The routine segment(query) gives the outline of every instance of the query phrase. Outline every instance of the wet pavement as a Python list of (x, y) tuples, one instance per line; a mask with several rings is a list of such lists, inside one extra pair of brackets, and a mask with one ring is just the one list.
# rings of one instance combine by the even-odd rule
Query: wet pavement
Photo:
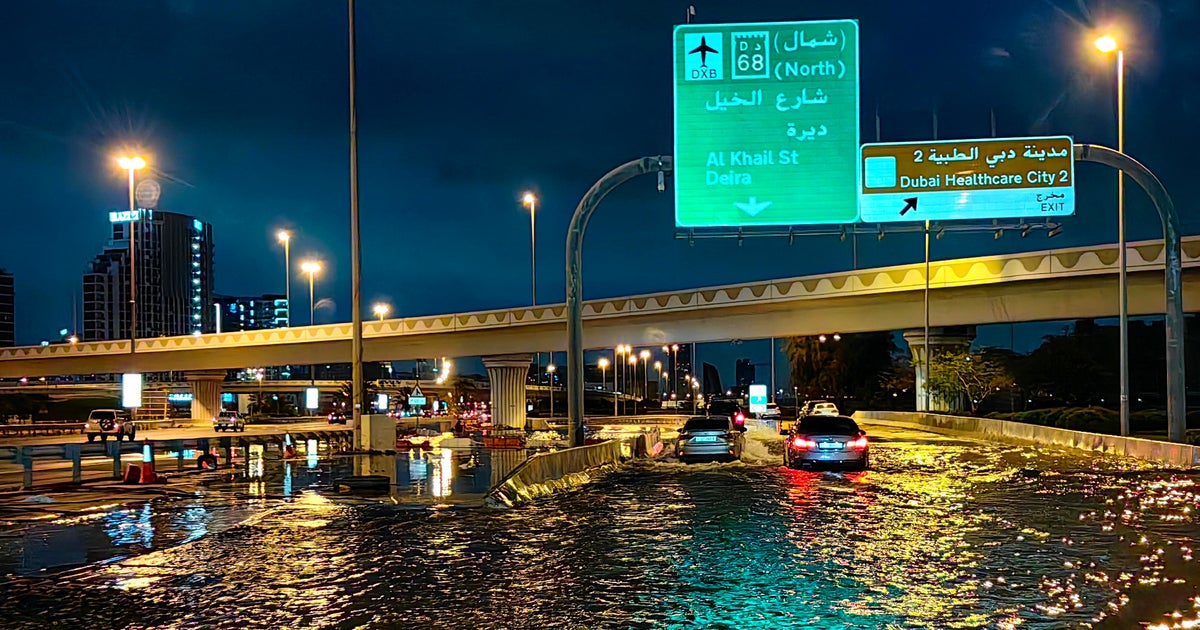
[(667, 628), (936, 628), (1191, 627), (1200, 615), (1200, 575), (1191, 548), (1200, 537), (1198, 476), (1087, 454), (960, 440), (883, 427), (871, 428), (873, 469), (863, 473), (790, 471), (779, 467), (777, 439), (753, 444), (742, 463), (687, 466), (669, 461), (639, 462), (580, 489), (510, 510), (468, 508), (447, 499), (482, 484), (484, 464), (449, 456), (453, 465), (443, 467), (441, 451), (418, 455), (423, 471), (415, 475), (405, 460), (409, 481), (384, 497), (349, 499), (319, 488), (337, 466), (395, 468), (398, 484), (406, 473), (385, 463), (296, 463), (285, 491), (286, 468), (267, 458), (259, 475), (214, 477), (194, 498), (170, 497), (106, 512), (85, 524), (57, 525), (92, 555), (64, 557), (55, 570), (38, 570), (63, 542), (34, 547), (49, 522), (11, 524), (0, 539), (8, 580), (0, 586), (0, 611), (5, 627), (30, 628), (61, 624), (93, 628), (357, 628), (362, 627)]

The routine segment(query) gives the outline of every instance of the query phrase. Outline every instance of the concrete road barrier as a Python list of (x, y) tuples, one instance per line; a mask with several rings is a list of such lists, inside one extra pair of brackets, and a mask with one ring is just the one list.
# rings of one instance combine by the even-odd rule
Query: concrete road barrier
[(1200, 447), (1177, 443), (1101, 434), (995, 419), (957, 416), (916, 412), (858, 411), (853, 418), (867, 422), (915, 427), (935, 432), (1024, 441), (1136, 458), (1180, 468), (1200, 468)]
[(525, 501), (549, 494), (557, 490), (580, 485), (591, 479), (589, 472), (619, 464), (622, 459), (622, 446), (619, 440), (610, 440), (598, 444), (566, 449), (548, 453), (535, 454), (512, 471), (508, 476), (489, 492), (487, 499), (488, 504), (498, 506), (512, 506)]

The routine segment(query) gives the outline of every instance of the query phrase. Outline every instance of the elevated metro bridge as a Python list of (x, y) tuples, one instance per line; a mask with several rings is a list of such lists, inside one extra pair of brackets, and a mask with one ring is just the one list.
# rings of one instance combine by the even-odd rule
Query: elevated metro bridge
[[(843, 333), (920, 328), (923, 324), (924, 263), (588, 301), (584, 305), (585, 347), (606, 348), (622, 343), (657, 345), (666, 341), (705, 342), (839, 332)], [(932, 262), (930, 326), (950, 326), (1117, 316), (1117, 250), (1114, 244)], [(285, 329), (139, 340), (133, 353), (128, 340), (0, 349), (0, 378), (85, 374), (231, 369), (240, 367), (345, 362), (351, 355), (351, 324), (336, 324)], [(364, 361), (404, 360), (430, 356), (484, 356), (566, 349), (564, 305), (553, 305), (364, 322)], [(1130, 315), (1149, 315), (1163, 312), (1163, 247), (1160, 241), (1131, 243), (1129, 254)], [(1200, 311), (1200, 260), (1200, 237), (1188, 237), (1183, 244), (1185, 310)]]

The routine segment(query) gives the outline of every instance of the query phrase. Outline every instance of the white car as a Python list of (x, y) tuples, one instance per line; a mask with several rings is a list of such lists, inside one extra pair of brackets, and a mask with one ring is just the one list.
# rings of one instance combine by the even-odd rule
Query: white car
[(88, 442), (92, 442), (98, 437), (103, 443), (111, 434), (118, 442), (125, 438), (131, 441), (135, 440), (136, 426), (124, 409), (97, 409), (90, 412), (84, 427)]
[(234, 411), (223, 410), (213, 420), (213, 427), (215, 431), (239, 431), (244, 432), (246, 427), (245, 420), (238, 412)]
[(821, 415), (836, 416), (840, 415), (838, 409), (835, 404), (828, 402), (819, 402), (813, 405), (810, 415)]
[(776, 403), (768, 403), (767, 406), (766, 411), (760, 415), (761, 418), (767, 420), (776, 420), (780, 419), (781, 415), (780, 409)]

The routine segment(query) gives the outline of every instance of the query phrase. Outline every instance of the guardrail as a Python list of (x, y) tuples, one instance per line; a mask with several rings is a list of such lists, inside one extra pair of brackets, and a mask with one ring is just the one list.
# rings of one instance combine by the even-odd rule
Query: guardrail
[(0, 446), (0, 462), (12, 462), (22, 468), (22, 489), (27, 490), (34, 486), (36, 463), (63, 461), (71, 463), (72, 483), (80, 483), (82, 479), (82, 467), (84, 458), (107, 458), (111, 460), (113, 480), (123, 478), (122, 455), (145, 454), (144, 447), (149, 444), (151, 459), (169, 453), (177, 460), (177, 470), (185, 470), (185, 452), (208, 453), (214, 446), (224, 451), (225, 466), (231, 465), (234, 447), (256, 443), (278, 443), (285, 433), (290, 433), (294, 440), (318, 439), (328, 443), (349, 441), (353, 431), (344, 427), (333, 427), (328, 429), (258, 434), (240, 434), (236, 436), (201, 437), (158, 440), (118, 441), (19, 446)]
[(80, 422), (40, 422), (42, 423), (13, 424), (0, 425), (0, 437), (13, 437), (43, 435), (57, 435), (73, 433), (82, 433), (84, 423)]

